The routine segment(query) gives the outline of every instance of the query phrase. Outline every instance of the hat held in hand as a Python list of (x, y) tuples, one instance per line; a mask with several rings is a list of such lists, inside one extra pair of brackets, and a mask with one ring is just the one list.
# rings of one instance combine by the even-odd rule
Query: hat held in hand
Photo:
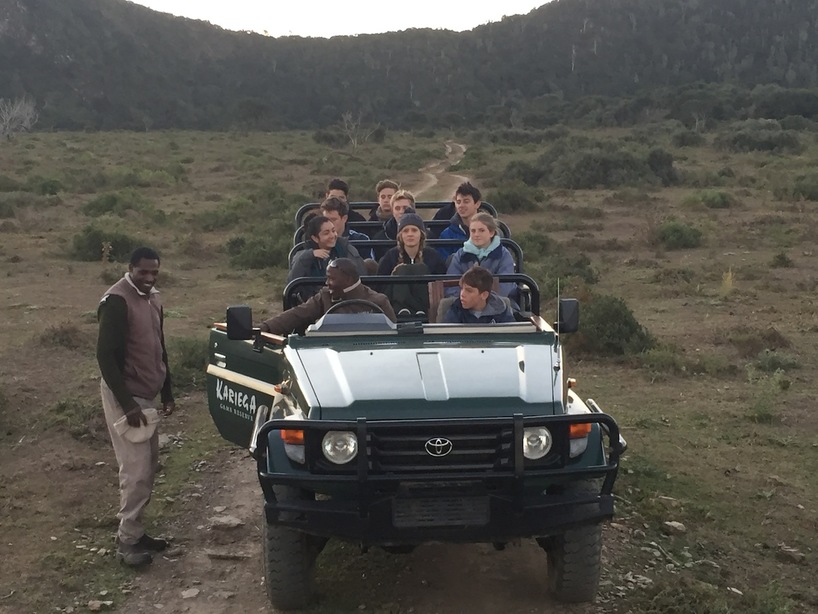
[(148, 441), (152, 437), (156, 430), (157, 425), (160, 420), (159, 414), (156, 408), (143, 408), (142, 412), (145, 416), (147, 420), (147, 425), (141, 425), (138, 427), (133, 427), (128, 424), (127, 419), (124, 415), (113, 424), (115, 431), (126, 440), (132, 443), (142, 443)]

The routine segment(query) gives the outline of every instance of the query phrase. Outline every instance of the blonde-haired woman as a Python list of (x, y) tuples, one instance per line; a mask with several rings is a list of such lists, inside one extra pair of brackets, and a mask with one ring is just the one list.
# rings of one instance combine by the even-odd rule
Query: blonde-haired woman
[[(471, 219), (469, 223), (469, 238), (464, 244), (454, 255), (448, 267), (447, 274), (460, 276), (472, 267), (478, 265), (487, 269), (494, 275), (515, 274), (515, 265), (511, 253), (501, 244), (496, 220), (488, 213), (478, 212)], [(517, 291), (516, 284), (508, 282), (500, 284), (500, 295), (516, 298)], [(459, 288), (448, 288), (446, 294), (451, 295), (457, 294)]]

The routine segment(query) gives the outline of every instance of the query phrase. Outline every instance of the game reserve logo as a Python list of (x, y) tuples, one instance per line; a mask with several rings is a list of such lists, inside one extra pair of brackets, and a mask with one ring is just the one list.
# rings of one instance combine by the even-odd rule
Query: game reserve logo
[(219, 406), (223, 411), (231, 413), (252, 422), (254, 420), (257, 406), (258, 403), (255, 394), (248, 394), (232, 388), (228, 383), (220, 379), (216, 379), (216, 397), (220, 402)]

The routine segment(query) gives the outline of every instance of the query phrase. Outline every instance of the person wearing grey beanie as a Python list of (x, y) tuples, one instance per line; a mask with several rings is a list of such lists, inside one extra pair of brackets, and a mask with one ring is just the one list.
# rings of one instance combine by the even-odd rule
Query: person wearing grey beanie
[(412, 208), (407, 208), (398, 222), (397, 239), (397, 246), (390, 249), (380, 260), (377, 275), (392, 275), (397, 266), (404, 265), (424, 264), (428, 270), (427, 274), (445, 274), (446, 270), (445, 263), (436, 250), (425, 246), (426, 236), (426, 229), (424, 221)]

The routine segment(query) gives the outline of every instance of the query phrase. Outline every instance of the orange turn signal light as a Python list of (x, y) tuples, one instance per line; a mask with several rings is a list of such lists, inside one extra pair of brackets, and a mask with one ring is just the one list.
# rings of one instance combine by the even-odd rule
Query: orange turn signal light
[(575, 439), (587, 437), (590, 433), (592, 428), (592, 423), (575, 423), (569, 425), (569, 439)]
[(280, 432), (282, 440), (287, 444), (298, 445), (304, 445), (304, 430), (286, 429), (282, 429)]

